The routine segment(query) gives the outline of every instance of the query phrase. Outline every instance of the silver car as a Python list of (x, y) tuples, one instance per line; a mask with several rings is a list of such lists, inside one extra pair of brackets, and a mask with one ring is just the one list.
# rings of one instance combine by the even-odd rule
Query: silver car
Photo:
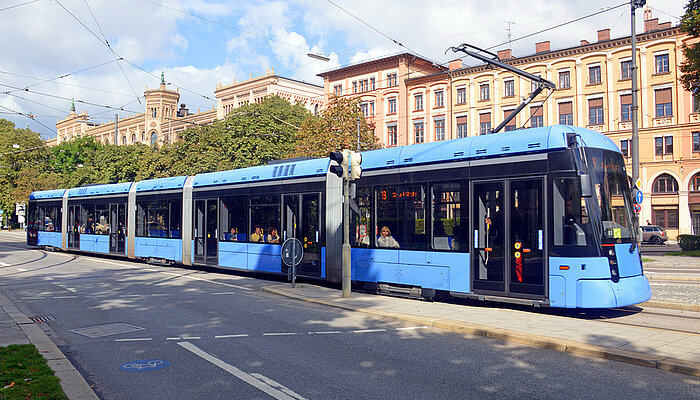
[(645, 226), (641, 226), (642, 230), (642, 242), (649, 242), (653, 244), (661, 244), (667, 241), (668, 237), (664, 228), (660, 227), (656, 225), (647, 225)]

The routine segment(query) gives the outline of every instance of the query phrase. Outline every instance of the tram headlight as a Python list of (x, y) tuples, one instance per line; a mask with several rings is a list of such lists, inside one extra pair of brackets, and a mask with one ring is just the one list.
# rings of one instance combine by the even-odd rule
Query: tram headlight
[(615, 252), (614, 248), (610, 248), (608, 252), (609, 256), (611, 257), (615, 257)]

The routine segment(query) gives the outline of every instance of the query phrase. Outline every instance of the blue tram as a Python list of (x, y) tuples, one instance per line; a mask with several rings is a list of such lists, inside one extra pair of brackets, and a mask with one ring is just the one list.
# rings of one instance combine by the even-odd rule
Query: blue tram
[[(351, 207), (352, 282), (373, 287), (381, 292), (411, 294), (432, 297), (438, 294), (555, 307), (578, 308), (607, 308), (638, 304), (651, 298), (651, 290), (643, 271), (632, 218), (633, 201), (622, 155), (613, 142), (601, 134), (577, 127), (554, 126), (363, 152), (363, 177), (352, 186)], [(38, 192), (30, 194), (28, 241), (30, 245), (97, 254), (119, 255), (124, 257), (281, 274), (288, 274), (280, 258), (281, 242), (294, 236), (303, 242), (304, 254), (298, 273), (306, 277), (333, 282), (341, 281), (342, 207), (342, 180), (331, 172), (329, 159), (314, 159), (196, 175)]]

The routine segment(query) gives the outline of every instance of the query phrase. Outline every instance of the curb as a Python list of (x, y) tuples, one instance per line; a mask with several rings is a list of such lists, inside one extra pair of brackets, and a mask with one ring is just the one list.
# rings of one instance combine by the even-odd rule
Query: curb
[[(454, 321), (431, 317), (426, 317), (361, 308), (346, 304), (320, 299), (308, 298), (269, 286), (261, 288), (263, 292), (274, 294), (307, 302), (323, 305), (384, 317), (416, 323), (441, 329), (491, 338), (525, 345), (533, 347), (545, 348), (573, 354), (622, 362), (674, 372), (692, 376), (700, 377), (700, 364), (683, 360), (645, 354), (638, 352), (616, 349), (595, 345), (508, 330), (470, 323)], [(652, 302), (647, 302), (646, 305), (650, 307)]]
[(72, 364), (60, 350), (51, 340), (44, 331), (18, 309), (4, 294), (0, 292), (0, 305), (5, 311), (15, 322), (27, 337), (31, 344), (35, 345), (38, 351), (47, 361), (48, 366), (54, 371), (56, 377), (60, 379), (60, 384), (64, 392), (69, 399), (100, 400), (89, 385)]
[(658, 280), (681, 281), (700, 281), (700, 277), (696, 276), (684, 276), (688, 274), (682, 274), (674, 275), (657, 275), (653, 274), (645, 275), (648, 280)]

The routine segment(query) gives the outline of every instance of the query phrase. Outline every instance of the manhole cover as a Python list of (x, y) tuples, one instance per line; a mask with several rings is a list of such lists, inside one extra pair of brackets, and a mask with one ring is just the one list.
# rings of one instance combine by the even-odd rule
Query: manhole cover
[(107, 324), (70, 330), (71, 332), (91, 338), (97, 338), (107, 336), (132, 332), (144, 329), (144, 328), (123, 323), (113, 323), (111, 324)]
[(34, 317), (30, 318), (33, 322), (40, 323), (51, 321), (53, 321), (56, 319), (52, 316), (43, 316), (41, 317)]

